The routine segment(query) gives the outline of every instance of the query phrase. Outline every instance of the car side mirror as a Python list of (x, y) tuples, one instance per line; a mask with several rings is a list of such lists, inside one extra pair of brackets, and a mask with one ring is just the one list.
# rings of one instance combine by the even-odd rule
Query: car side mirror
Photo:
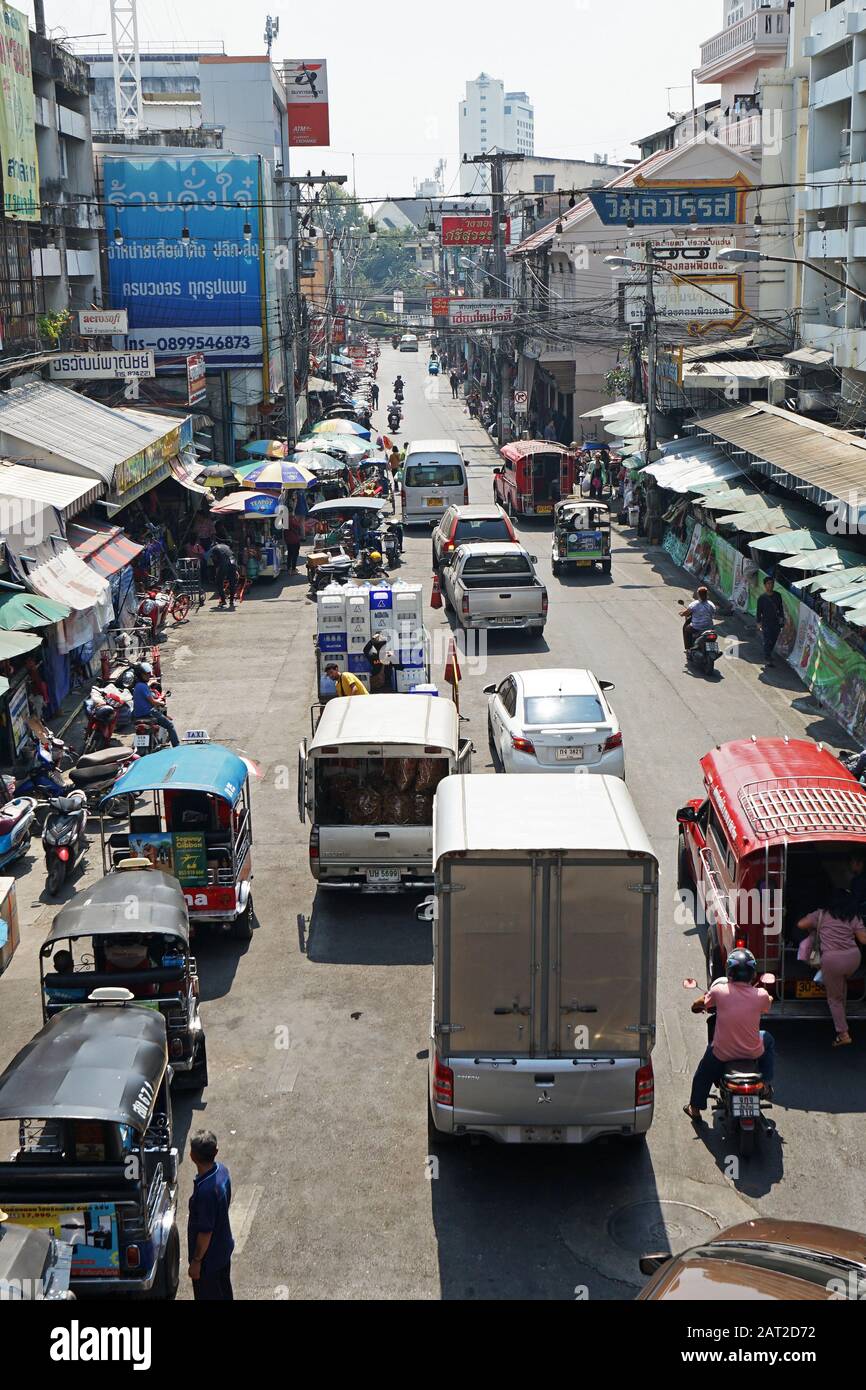
[(613, 690), (616, 688), (615, 683), (609, 681), (601, 680), (599, 683), (601, 689), (606, 691), (609, 690)]
[(686, 806), (677, 810), (677, 822), (681, 824), (695, 824), (698, 820), (698, 814), (696, 810), (693, 806)]
[(649, 1275), (654, 1274), (665, 1265), (673, 1258), (671, 1254), (659, 1253), (641, 1256), (639, 1262), (639, 1267), (642, 1274)]
[(491, 684), (483, 687), (482, 692), (487, 695), (491, 695), (495, 694), (497, 688), (495, 684)]
[(534, 555), (529, 555), (529, 558), (532, 563), (537, 563), (538, 561), (538, 556)]

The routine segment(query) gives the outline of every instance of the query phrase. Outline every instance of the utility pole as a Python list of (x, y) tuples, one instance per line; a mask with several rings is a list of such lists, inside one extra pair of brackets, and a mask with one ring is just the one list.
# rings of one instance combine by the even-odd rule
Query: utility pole
[[(506, 224), (504, 164), (522, 162), (524, 155), (507, 152), (498, 152), (475, 156), (464, 156), (464, 163), (485, 164), (490, 168), (491, 206), (496, 287), (490, 298), (501, 298), (507, 294)], [(497, 437), (500, 447), (509, 441), (505, 436), (511, 434), (505, 424), (507, 399), (509, 404), (508, 417), (510, 421), (511, 379), (511, 366), (501, 340), (505, 335), (497, 334), (495, 338), (495, 355), (498, 360), (499, 384), (497, 418)]]
[(653, 244), (648, 240), (645, 244), (646, 278), (645, 319), (645, 336), (647, 348), (648, 379), (646, 429), (646, 450), (648, 459), (655, 448), (656, 440), (655, 417), (657, 393), (657, 364), (658, 330), (654, 291), (654, 273)]
[[(301, 188), (330, 184), (344, 185), (347, 181), (347, 175), (331, 175), (324, 171), (316, 177), (308, 171), (304, 177), (288, 179), (289, 197), (291, 268), (290, 321), (287, 331), (292, 335), (291, 345), (286, 344), (285, 371), (292, 376), (287, 375), (285, 387), (286, 417), (286, 435), (294, 443), (297, 427), (297, 405), (294, 380), (296, 366), (303, 386), (308, 377), (308, 343), (306, 329), (308, 315), (301, 291), (300, 218)], [(298, 352), (294, 350), (298, 342)]]

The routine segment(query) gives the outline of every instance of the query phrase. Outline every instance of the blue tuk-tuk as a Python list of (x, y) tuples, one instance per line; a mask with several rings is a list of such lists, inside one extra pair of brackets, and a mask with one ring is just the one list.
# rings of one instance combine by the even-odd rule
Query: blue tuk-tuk
[(230, 749), (211, 742), (203, 731), (191, 731), (179, 746), (166, 748), (141, 758), (111, 787), (112, 798), (151, 794), (151, 807), (130, 815), (127, 828), (102, 835), (103, 867), (107, 874), (129, 858), (144, 859), (151, 865), (175, 876), (182, 889), (193, 931), (201, 923), (214, 923), (240, 940), (250, 940), (253, 924), (252, 871), (252, 831), (248, 764)]

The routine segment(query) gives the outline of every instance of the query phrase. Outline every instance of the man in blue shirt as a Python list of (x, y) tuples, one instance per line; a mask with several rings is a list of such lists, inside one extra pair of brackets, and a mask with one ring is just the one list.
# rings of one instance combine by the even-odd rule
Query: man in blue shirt
[(234, 1245), (229, 1216), (231, 1200), (231, 1180), (227, 1167), (215, 1161), (218, 1150), (216, 1137), (211, 1131), (197, 1131), (190, 1141), (190, 1157), (197, 1170), (193, 1192), (189, 1202), (188, 1235), (189, 1276), (193, 1282), (194, 1300), (199, 1301), (233, 1301), (231, 1279), (231, 1261)]
[(134, 667), (135, 682), (133, 689), (133, 718), (138, 719), (149, 719), (166, 729), (172, 746), (178, 746), (180, 741), (173, 723), (165, 712), (164, 706), (156, 703), (149, 681), (153, 671), (148, 662)]

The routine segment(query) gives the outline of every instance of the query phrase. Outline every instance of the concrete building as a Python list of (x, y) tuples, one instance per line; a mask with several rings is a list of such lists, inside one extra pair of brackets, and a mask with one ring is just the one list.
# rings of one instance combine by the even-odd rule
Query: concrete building
[(510, 150), (527, 155), (534, 154), (534, 110), (526, 92), (506, 92), (502, 81), (482, 72), (476, 80), (467, 81), (465, 95), (459, 104), (459, 143), (461, 162), (461, 192), (465, 194), (483, 194), (489, 192), (489, 172), (483, 165), (462, 165), (463, 155), (472, 156), (495, 150)]

